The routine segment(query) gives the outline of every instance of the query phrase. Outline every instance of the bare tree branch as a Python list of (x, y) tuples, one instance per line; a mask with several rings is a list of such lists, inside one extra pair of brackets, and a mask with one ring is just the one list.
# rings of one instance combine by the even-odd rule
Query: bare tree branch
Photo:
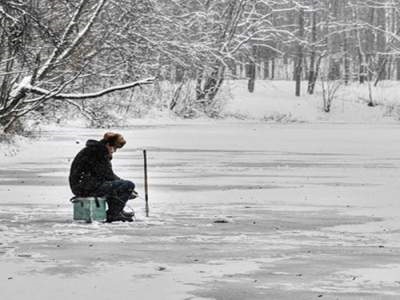
[(29, 92), (40, 95), (50, 95), (50, 98), (57, 99), (92, 99), (97, 98), (116, 91), (124, 90), (134, 88), (139, 86), (152, 84), (156, 78), (152, 77), (143, 80), (137, 81), (123, 85), (115, 86), (96, 92), (92, 93), (80, 94), (73, 94), (61, 93), (55, 94), (45, 89), (37, 87), (31, 86), (26, 86), (26, 90)]
[(37, 79), (41, 80), (52, 67), (53, 65), (57, 65), (61, 62), (73, 52), (87, 34), (92, 26), (96, 18), (99, 14), (105, 3), (105, 0), (100, 0), (97, 5), (95, 10), (92, 14), (90, 18), (84, 28), (77, 34), (75, 38), (71, 44), (67, 46), (68, 43), (67, 40), (78, 20), (81, 16), (83, 9), (89, 0), (81, 0), (78, 8), (75, 12), (73, 17), (67, 26), (62, 37), (60, 42), (54, 50), (48, 59), (44, 64), (38, 71), (37, 75)]

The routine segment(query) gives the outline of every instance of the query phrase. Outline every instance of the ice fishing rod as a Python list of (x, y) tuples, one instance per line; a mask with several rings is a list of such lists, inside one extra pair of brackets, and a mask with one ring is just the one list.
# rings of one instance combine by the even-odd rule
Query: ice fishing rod
[(145, 197), (145, 207), (146, 217), (149, 217), (149, 213), (148, 194), (148, 188), (147, 171), (147, 154), (146, 150), (143, 150), (144, 164), (144, 179)]
[[(144, 182), (145, 194), (145, 198), (141, 197), (139, 194), (135, 195), (136, 197), (134, 198), (138, 198), (144, 200), (145, 200), (145, 207), (146, 217), (149, 217), (149, 208), (148, 185), (147, 166), (147, 154), (146, 150), (143, 150), (144, 166)], [(129, 206), (126, 202), (126, 206), (128, 206), (133, 212), (134, 210)]]
[[(135, 198), (139, 198), (140, 199), (145, 200), (145, 207), (146, 217), (149, 217), (149, 204), (148, 189), (148, 185), (147, 166), (147, 154), (146, 150), (143, 150), (144, 166), (144, 182), (145, 194), (145, 198), (142, 197), (138, 194), (135, 195)], [(134, 212), (134, 210), (128, 205), (129, 204), (124, 202), (119, 199), (121, 203), (122, 203), (128, 207)]]

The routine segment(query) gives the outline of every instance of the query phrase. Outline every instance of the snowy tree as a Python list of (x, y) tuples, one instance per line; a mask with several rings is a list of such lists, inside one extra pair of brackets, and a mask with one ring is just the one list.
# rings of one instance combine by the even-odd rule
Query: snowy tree
[(0, 106), (0, 125), (3, 132), (10, 132), (21, 117), (31, 112), (44, 107), (50, 100), (61, 99), (78, 106), (75, 101), (81, 99), (93, 99), (112, 92), (152, 83), (153, 78), (144, 79), (106, 88), (99, 91), (86, 93), (75, 93), (74, 84), (78, 79), (87, 76), (86, 71), (96, 60), (101, 55), (102, 49), (98, 46), (104, 36), (100, 33), (93, 34), (93, 30), (100, 16), (107, 8), (107, 0), (94, 1), (86, 0), (59, 2), (55, 3), (51, 1), (20, 1), (0, 2), (1, 25), (0, 32), (2, 39), (0, 54), (0, 77), (1, 83)]

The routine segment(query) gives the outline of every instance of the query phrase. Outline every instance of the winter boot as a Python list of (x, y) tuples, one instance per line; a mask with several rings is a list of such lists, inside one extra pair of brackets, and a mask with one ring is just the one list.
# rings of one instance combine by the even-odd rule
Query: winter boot
[(125, 215), (122, 211), (117, 214), (107, 214), (106, 222), (109, 223), (118, 221), (127, 222), (133, 222), (132, 216), (126, 215)]
[(124, 211), (124, 209), (121, 213), (126, 216), (128, 217), (132, 217), (131, 218), (135, 217), (135, 212), (133, 210), (128, 212), (129, 211)]

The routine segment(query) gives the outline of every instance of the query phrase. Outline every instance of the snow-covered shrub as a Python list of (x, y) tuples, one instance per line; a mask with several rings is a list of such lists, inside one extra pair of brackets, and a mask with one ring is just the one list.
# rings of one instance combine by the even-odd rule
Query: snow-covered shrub
[(19, 152), (20, 148), (24, 143), (28, 142), (28, 138), (18, 135), (10, 133), (6, 133), (8, 134), (0, 134), (0, 157), (9, 156), (14, 156)]
[(225, 102), (223, 92), (215, 98), (212, 103), (205, 105), (201, 102), (196, 100), (195, 82), (192, 80), (184, 80), (183, 82), (173, 83), (169, 81), (160, 81), (151, 86), (146, 86), (133, 90), (113, 94), (104, 99), (92, 100), (88, 100), (81, 103), (79, 108), (76, 105), (69, 108), (76, 113), (78, 112), (87, 119), (88, 126), (105, 128), (109, 127), (122, 126), (129, 124), (129, 119), (137, 119), (145, 117), (149, 115), (154, 115), (154, 111), (165, 112), (173, 112), (177, 117), (186, 118), (194, 118), (205, 115), (209, 117), (219, 117)]
[(396, 120), (400, 120), (400, 103), (396, 104), (397, 103), (393, 103), (385, 105), (385, 116), (391, 117), (395, 119)]
[(265, 122), (280, 123), (285, 123), (283, 124), (292, 123), (304, 123), (304, 121), (302, 120), (300, 120), (292, 115), (292, 113), (283, 113), (275, 112), (264, 116), (262, 120)]
[(327, 113), (331, 111), (331, 108), (333, 100), (337, 97), (337, 93), (339, 89), (342, 85), (342, 81), (340, 80), (329, 80), (328, 77), (324, 78), (325, 77), (321, 77), (321, 85), (323, 101), (323, 110)]
[(228, 90), (223, 88), (221, 88), (219, 92), (212, 101), (196, 100), (196, 82), (193, 80), (186, 80), (180, 83), (174, 84), (165, 81), (162, 85), (162, 95), (163, 99), (167, 99), (167, 107), (178, 116), (184, 118), (194, 118), (202, 116), (206, 116), (212, 118), (219, 118), (226, 102)]

